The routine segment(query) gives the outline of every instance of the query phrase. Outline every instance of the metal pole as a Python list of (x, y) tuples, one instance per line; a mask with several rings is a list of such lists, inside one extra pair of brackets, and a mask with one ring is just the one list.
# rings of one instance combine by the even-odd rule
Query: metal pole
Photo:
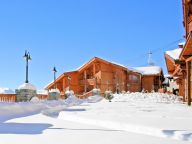
[(26, 58), (26, 79), (25, 83), (26, 83), (30, 82), (28, 80), (28, 55)]
[(54, 76), (54, 89), (56, 89), (56, 71), (57, 73), (56, 67), (53, 68)]
[(55, 84), (56, 78), (56, 72), (54, 70), (54, 89), (56, 89), (56, 82)]

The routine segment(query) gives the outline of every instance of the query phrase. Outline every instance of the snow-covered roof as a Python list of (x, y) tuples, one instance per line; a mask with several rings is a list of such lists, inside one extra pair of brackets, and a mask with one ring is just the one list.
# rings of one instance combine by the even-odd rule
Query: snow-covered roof
[(55, 88), (57, 89), (53, 89), (49, 90), (49, 93), (56, 92), (56, 93), (60, 93), (59, 89)]
[(25, 83), (21, 85), (17, 88), (20, 89), (18, 90), (23, 89), (36, 90), (36, 87), (33, 85), (29, 83)]
[(178, 60), (182, 50), (182, 48), (178, 48), (173, 50), (167, 51), (165, 53), (175, 60)]
[(44, 88), (45, 89), (51, 84), (55, 81), (52, 81), (48, 83)]
[(123, 67), (127, 69), (127, 67), (125, 65), (111, 61), (109, 61), (110, 63)]
[(46, 90), (37, 90), (37, 94), (46, 95), (48, 95), (48, 91)]
[(0, 88), (0, 94), (14, 94), (16, 93), (12, 90), (8, 88)]
[(121, 67), (123, 67), (127, 69), (127, 67), (126, 66), (112, 61), (104, 59), (104, 58), (99, 57), (95, 57), (89, 61), (85, 63), (76, 69), (76, 71), (77, 71), (83, 67), (89, 62), (93, 60), (94, 58), (99, 59), (103, 60), (104, 61), (108, 62), (112, 64), (117, 65)]
[(184, 47), (182, 46), (184, 46), (186, 42), (181, 42), (177, 45), (180, 46)]
[(161, 73), (162, 69), (161, 67), (157, 66), (147, 66), (145, 67), (137, 67), (133, 68), (136, 69), (138, 71), (143, 75), (157, 75)]
[(173, 76), (169, 74), (165, 74), (164, 77), (167, 78), (172, 78)]

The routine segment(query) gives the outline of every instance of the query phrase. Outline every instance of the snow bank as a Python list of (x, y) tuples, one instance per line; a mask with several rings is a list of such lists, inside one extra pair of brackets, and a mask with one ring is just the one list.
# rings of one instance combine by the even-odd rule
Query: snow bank
[(93, 95), (95, 96), (91, 96), (87, 98), (87, 102), (90, 103), (95, 103), (100, 101), (104, 98), (99, 95)]
[(66, 120), (68, 121), (91, 125), (104, 127), (110, 129), (114, 129), (116, 130), (129, 132), (134, 133), (141, 134), (158, 137), (166, 138), (171, 137), (172, 139), (179, 140), (187, 141), (192, 142), (192, 131), (180, 130), (178, 132), (176, 129), (174, 135), (172, 136), (169, 135), (171, 134), (169, 133), (174, 132), (174, 130), (170, 131), (169, 130), (165, 130), (157, 128), (147, 126), (139, 125), (124, 123), (117, 122), (111, 121), (102, 120), (96, 119), (86, 118), (80, 117), (73, 115), (66, 115), (63, 113), (62, 112), (59, 116), (60, 119)]
[(187, 109), (188, 107), (184, 105), (178, 96), (165, 94), (161, 93), (130, 93), (128, 94), (114, 94), (114, 98), (111, 103), (110, 103), (105, 100), (103, 100), (97, 103), (91, 104), (87, 107), (82, 105), (76, 107), (75, 106), (76, 110), (81, 109), (86, 109), (82, 112), (73, 111), (75, 112), (62, 111), (59, 115), (58, 118), (62, 120), (74, 122), (82, 124), (86, 124), (103, 127), (109, 129), (129, 132), (132, 133), (146, 135), (154, 137), (164, 138), (168, 138), (181, 141), (185, 141), (192, 142), (192, 132), (190, 126), (185, 124), (179, 125), (181, 123), (186, 123), (192, 120), (190, 112), (191, 112), (191, 109)]
[(13, 119), (14, 118), (27, 116), (39, 113), (41, 112), (41, 110), (46, 108), (45, 105), (40, 104), (36, 104), (28, 102), (22, 102), (18, 103), (0, 103), (0, 122), (3, 122), (9, 119)]
[(114, 102), (131, 102), (129, 101), (135, 102), (139, 102), (140, 100), (140, 102), (144, 101), (142, 102), (158, 103), (183, 103), (181, 97), (179, 97), (175, 95), (166, 94), (162, 93), (143, 93), (135, 92), (137, 93), (121, 94), (114, 94), (114, 98), (111, 100)]
[(65, 104), (70, 107), (70, 106), (74, 106), (79, 105), (85, 101), (83, 100), (78, 98), (74, 95), (70, 95), (65, 101)]

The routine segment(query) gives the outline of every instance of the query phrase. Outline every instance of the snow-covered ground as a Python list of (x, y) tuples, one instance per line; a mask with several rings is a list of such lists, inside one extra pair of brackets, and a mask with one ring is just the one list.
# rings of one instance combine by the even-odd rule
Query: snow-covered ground
[(180, 101), (178, 97), (155, 93), (146, 94), (138, 93), (131, 93), (129, 94), (115, 95), (115, 98), (110, 102), (97, 96), (84, 100), (79, 100), (73, 97), (72, 97), (65, 101), (51, 101), (53, 102), (44, 101), (29, 103), (0, 103), (0, 144), (24, 143), (31, 144), (37, 143), (44, 144), (51, 144), (55, 143), (60, 144), (66, 143), (70, 144), (85, 143), (94, 144), (103, 143), (118, 144), (116, 143), (125, 144), (129, 143), (132, 144), (141, 144), (145, 143), (150, 144), (187, 144), (192, 142), (192, 108), (187, 106)]

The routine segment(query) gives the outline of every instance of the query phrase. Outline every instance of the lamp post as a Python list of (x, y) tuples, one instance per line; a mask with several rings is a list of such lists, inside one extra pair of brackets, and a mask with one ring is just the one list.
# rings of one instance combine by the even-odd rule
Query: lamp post
[(30, 54), (26, 49), (24, 56), (23, 57), (26, 61), (26, 78), (25, 83), (26, 83), (30, 82), (28, 80), (28, 64), (29, 60), (31, 60)]
[(56, 73), (57, 71), (55, 66), (52, 71), (53, 71), (54, 75), (54, 89), (56, 89), (56, 82), (55, 84), (56, 80)]

